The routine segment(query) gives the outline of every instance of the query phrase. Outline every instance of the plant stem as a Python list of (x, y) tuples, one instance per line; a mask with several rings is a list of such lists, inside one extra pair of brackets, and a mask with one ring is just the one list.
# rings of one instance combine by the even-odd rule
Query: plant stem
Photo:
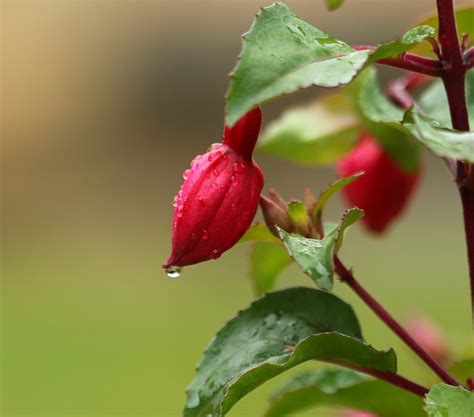
[[(439, 24), (439, 39), (442, 49), (442, 55), (443, 71), (442, 78), (447, 95), (453, 128), (460, 131), (469, 131), (469, 117), (467, 108), (465, 78), (469, 65), (469, 52), (464, 55), (458, 38), (453, 0), (437, 0), (437, 4)], [(457, 176), (456, 181), (459, 188), (463, 209), (469, 268), (471, 291), (471, 299), (472, 315), (474, 321), (474, 167), (459, 160), (457, 166)]]
[(352, 273), (340, 260), (336, 255), (334, 259), (336, 273), (340, 276), (341, 280), (349, 286), (364, 302), (407, 346), (417, 354), (419, 358), (425, 362), (445, 383), (456, 386), (461, 384), (455, 379), (413, 339), (409, 333), (369, 294), (355, 278)]
[(368, 368), (360, 367), (349, 364), (333, 362), (342, 366), (348, 367), (359, 372), (372, 376), (378, 379), (382, 380), (407, 391), (419, 396), (424, 397), (430, 390), (400, 375), (393, 373), (380, 371)]
[(465, 231), (469, 266), (469, 271), (471, 279), (471, 310), (474, 320), (474, 192), (470, 191), (467, 187), (460, 188), (460, 192), (463, 209)]
[[(442, 67), (439, 61), (413, 54), (405, 53), (398, 57), (380, 59), (376, 63), (422, 74), (436, 77), (440, 77), (442, 72)], [(362, 45), (351, 46), (354, 50), (376, 50), (376, 46)]]

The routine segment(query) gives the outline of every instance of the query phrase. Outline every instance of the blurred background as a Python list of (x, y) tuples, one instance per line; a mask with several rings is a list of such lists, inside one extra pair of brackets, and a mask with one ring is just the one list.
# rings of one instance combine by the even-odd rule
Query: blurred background
[[(184, 392), (203, 350), (222, 323), (253, 299), (245, 259), (248, 248), (241, 245), (217, 261), (187, 268), (180, 279), (170, 280), (160, 268), (170, 249), (171, 203), (191, 159), (221, 137), (227, 73), (232, 69), (241, 45), (240, 35), (249, 28), (262, 0), (48, 1), (5, 0), (1, 7), (2, 53), (1, 59), (2, 217), (2, 395), (1, 414), (7, 417), (30, 416), (178, 416), (184, 404)], [(425, 174), (417, 196), (404, 217), (384, 239), (373, 238), (354, 227), (343, 254), (367, 287), (402, 321), (415, 311), (428, 316), (442, 327), (459, 356), (469, 349), (471, 331), (466, 260), (458, 195), (442, 163), (425, 154)], [(349, 0), (338, 12), (327, 13), (322, 0), (287, 0), (288, 5), (301, 17), (337, 37), (358, 45), (387, 41), (407, 30), (418, 17), (433, 10), (434, 0)], [(256, 154), (266, 176), (266, 187), (273, 186), (289, 198), (309, 186), (317, 192), (336, 176), (332, 169), (302, 167)], [(432, 377), (383, 325), (340, 284), (335, 292), (355, 305), (367, 340), (380, 349), (392, 345), (398, 350), (401, 372), (420, 381), (432, 381)], [(254, 417), (264, 410), (267, 396), (285, 377), (279, 377), (248, 396), (229, 413), (231, 417)], [(264, 107), (266, 122), (277, 116), (285, 106), (314, 99), (322, 90), (313, 88)], [(279, 285), (312, 285), (294, 266), (285, 273)], [(338, 219), (343, 205), (334, 201), (327, 216)], [(383, 70), (385, 80), (397, 72)]]

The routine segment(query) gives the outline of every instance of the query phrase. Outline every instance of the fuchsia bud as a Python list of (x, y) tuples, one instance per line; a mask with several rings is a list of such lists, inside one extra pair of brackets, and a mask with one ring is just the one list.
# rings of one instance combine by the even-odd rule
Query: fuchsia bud
[(172, 254), (162, 267), (170, 269), (217, 258), (236, 243), (249, 227), (256, 213), (263, 184), (263, 176), (260, 169), (252, 160), (252, 153), (257, 140), (261, 124), (261, 110), (257, 108), (243, 116), (232, 128), (225, 127), (222, 143), (213, 145), (206, 154), (198, 156), (192, 161), (191, 169), (184, 172), (184, 182), (176, 198), (173, 218), (172, 239)]
[(284, 208), (278, 203), (283, 202), (283, 200), (275, 202), (274, 200), (261, 195), (260, 200), (260, 206), (264, 219), (265, 223), (272, 234), (278, 237), (279, 235), (276, 226), (280, 227), (284, 230), (289, 232), (293, 231), (293, 226), (290, 218), (288, 214), (288, 206), (284, 203), (286, 207)]
[(386, 152), (376, 140), (367, 133), (362, 133), (360, 142), (351, 153), (338, 163), (337, 169), (341, 176), (346, 177), (364, 170), (364, 175), (343, 189), (343, 194), (350, 206), (354, 205), (364, 210), (365, 214), (362, 220), (368, 229), (376, 233), (383, 233), (391, 222), (400, 215), (407, 204), (418, 182), (419, 173), (408, 173), (402, 170), (397, 164)]

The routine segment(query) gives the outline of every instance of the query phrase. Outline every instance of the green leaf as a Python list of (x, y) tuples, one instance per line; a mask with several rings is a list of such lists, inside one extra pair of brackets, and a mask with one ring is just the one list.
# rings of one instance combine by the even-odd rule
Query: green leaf
[(453, 159), (466, 161), (470, 163), (474, 163), (474, 132), (460, 132), (441, 127), (436, 121), (420, 114), (414, 107), (406, 113), (404, 125), (412, 134), (416, 138), (436, 155), (440, 157), (448, 157)]
[(274, 288), (275, 282), (281, 272), (291, 263), (291, 259), (282, 244), (278, 240), (278, 243), (260, 242), (256, 243), (252, 248), (250, 254), (250, 278), (254, 286), (257, 295), (262, 295), (270, 290)]
[(369, 68), (354, 81), (345, 91), (352, 97), (355, 108), (357, 109), (366, 127), (382, 145), (384, 148), (398, 164), (401, 168), (408, 172), (416, 172), (420, 169), (421, 161), (421, 148), (419, 144), (401, 124), (404, 116), (404, 111), (391, 103), (381, 90), (375, 69)]
[(327, 291), (331, 290), (333, 286), (333, 255), (336, 242), (337, 233), (335, 231), (327, 235), (321, 240), (306, 238), (296, 234), (292, 234), (288, 233), (282, 229), (278, 229), (282, 240), (289, 254), (301, 268), (316, 284), (320, 288)]
[(238, 243), (243, 243), (251, 241), (262, 242), (268, 242), (279, 243), (279, 239), (273, 235), (265, 224), (260, 224), (256, 224), (251, 226), (241, 238)]
[(321, 219), (322, 211), (327, 203), (334, 194), (347, 185), (351, 183), (363, 175), (362, 171), (351, 176), (344, 178), (338, 180), (332, 183), (325, 189), (321, 192), (319, 196), (315, 206), (313, 210), (312, 216), (318, 223)]
[(350, 151), (357, 141), (359, 122), (347, 97), (340, 93), (325, 96), (308, 106), (294, 108), (283, 113), (281, 117), (271, 123), (263, 133), (258, 146), (261, 151), (284, 158), (297, 163), (316, 165), (333, 163)]
[(345, 230), (363, 216), (364, 212), (356, 207), (345, 212), (341, 222), (336, 228), (325, 234), (324, 238), (320, 240), (308, 238), (295, 234), (288, 233), (282, 229), (278, 228), (280, 236), (289, 254), (293, 259), (301, 268), (316, 284), (320, 288), (327, 291), (332, 290), (334, 269), (333, 262), (333, 256), (339, 249), (342, 243)]
[(346, 210), (339, 226), (338, 225), (335, 247), (335, 253), (337, 253), (342, 245), (345, 233), (348, 228), (364, 216), (364, 211), (360, 209), (356, 208), (353, 208)]
[(372, 412), (385, 417), (427, 417), (423, 411), (423, 403), (422, 399), (382, 381), (375, 380), (357, 372), (346, 369), (325, 369), (300, 373), (293, 377), (272, 396), (270, 406), (264, 416), (269, 417), (281, 417), (294, 414), (317, 406), (342, 406)]
[(380, 45), (374, 53), (370, 56), (369, 61), (371, 63), (381, 59), (397, 56), (414, 48), (418, 44), (429, 38), (433, 38), (436, 33), (436, 29), (428, 25), (422, 25), (411, 29), (398, 39), (391, 42)]
[(465, 381), (469, 378), (474, 378), (474, 359), (467, 359), (460, 362), (455, 363), (449, 370), (452, 375), (456, 378), (461, 381)]
[(433, 387), (427, 395), (425, 399), (425, 409), (429, 416), (430, 417), (470, 417), (474, 416), (474, 392), (469, 391), (461, 387), (455, 387), (445, 384), (438, 384)]
[(351, 307), (330, 293), (307, 288), (293, 288), (268, 294), (254, 303), (231, 320), (217, 333), (198, 367), (196, 376), (187, 392), (187, 403), (184, 413), (184, 417), (220, 417), (226, 414), (236, 402), (248, 393), (273, 377), (299, 364), (309, 360), (321, 360), (344, 364), (361, 368), (370, 368), (385, 372), (396, 372), (396, 356), (393, 350), (379, 351), (361, 341), (361, 331), (357, 320)]
[[(419, 101), (419, 105), (426, 115), (434, 119), (442, 126), (448, 128), (452, 127), (448, 103), (445, 90), (441, 80), (434, 80), (429, 86), (421, 95)], [(470, 70), (466, 75), (466, 88), (469, 119), (470, 126), (474, 128), (474, 70)]]
[(326, 0), (326, 4), (327, 8), (331, 11), (333, 11), (341, 7), (344, 2), (344, 0)]
[[(456, 9), (456, 18), (458, 37), (461, 38), (464, 32), (465, 33), (469, 34), (469, 44), (472, 45), (474, 41), (474, 6), (461, 6)], [(418, 24), (424, 25), (428, 25), (433, 27), (437, 29), (439, 25), (437, 13), (421, 20)], [(425, 43), (421, 43), (416, 45), (412, 52), (419, 54), (424, 54), (424, 55), (432, 53), (432, 48), (429, 44)]]
[(371, 51), (355, 51), (349, 45), (330, 36), (294, 15), (284, 3), (276, 3), (262, 9), (258, 14), (249, 32), (244, 35), (243, 48), (238, 62), (231, 76), (231, 84), (227, 95), (226, 114), (226, 125), (232, 126), (247, 112), (257, 106), (283, 95), (292, 93), (300, 89), (315, 85), (323, 87), (334, 87), (349, 83), (363, 67)]

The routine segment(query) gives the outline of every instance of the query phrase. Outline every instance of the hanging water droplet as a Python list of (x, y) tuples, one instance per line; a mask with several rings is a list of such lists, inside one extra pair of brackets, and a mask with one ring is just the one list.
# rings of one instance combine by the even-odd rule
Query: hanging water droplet
[(168, 267), (165, 271), (168, 277), (174, 279), (179, 278), (181, 275), (182, 268), (175, 266)]
[(202, 236), (200, 237), (204, 240), (207, 240), (209, 237), (208, 231), (205, 228), (202, 232)]

